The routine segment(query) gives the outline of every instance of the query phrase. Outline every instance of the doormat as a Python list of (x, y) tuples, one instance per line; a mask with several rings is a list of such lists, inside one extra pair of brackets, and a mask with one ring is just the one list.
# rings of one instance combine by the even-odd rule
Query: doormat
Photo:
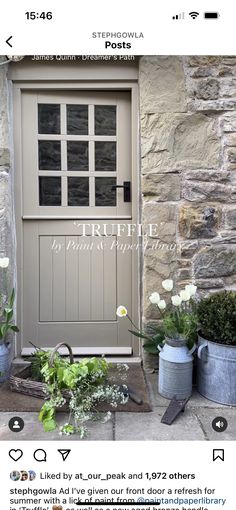
[[(127, 374), (126, 380), (121, 382), (128, 386), (132, 397), (136, 400), (141, 401), (140, 405), (129, 398), (128, 402), (124, 405), (119, 405), (115, 408), (107, 404), (99, 405), (99, 411), (104, 412), (110, 411), (113, 412), (148, 412), (152, 411), (150, 403), (149, 395), (144, 373), (140, 364), (130, 364)], [(15, 392), (12, 392), (9, 388), (7, 381), (6, 383), (0, 385), (0, 412), (39, 412), (44, 402), (44, 400)], [(113, 368), (112, 371), (112, 383), (119, 385), (121, 383), (120, 379), (120, 375), (117, 369)], [(66, 411), (66, 407), (60, 409), (61, 412)]]

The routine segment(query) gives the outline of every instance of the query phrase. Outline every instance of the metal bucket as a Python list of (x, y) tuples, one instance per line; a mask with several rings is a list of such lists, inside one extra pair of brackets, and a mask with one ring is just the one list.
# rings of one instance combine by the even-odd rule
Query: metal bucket
[(0, 345), (0, 383), (5, 381), (9, 378), (10, 368), (10, 351), (5, 344), (1, 344), (3, 345)]
[(197, 375), (197, 389), (200, 394), (212, 401), (222, 404), (236, 406), (236, 346), (225, 345), (206, 340), (199, 335), (198, 350)]
[(172, 339), (166, 339), (166, 343), (162, 349), (159, 348), (160, 352), (159, 359), (159, 380), (158, 389), (160, 394), (167, 399), (171, 399), (174, 397), (178, 400), (183, 400), (190, 397), (192, 393), (192, 389), (193, 353), (196, 347), (195, 345), (190, 352), (186, 346), (186, 342), (182, 340)]

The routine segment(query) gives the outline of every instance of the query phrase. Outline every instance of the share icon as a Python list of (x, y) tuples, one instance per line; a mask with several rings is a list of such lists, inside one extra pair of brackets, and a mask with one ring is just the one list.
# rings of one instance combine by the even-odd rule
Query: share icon
[(58, 449), (58, 451), (61, 455), (64, 462), (66, 460), (71, 451), (71, 449)]

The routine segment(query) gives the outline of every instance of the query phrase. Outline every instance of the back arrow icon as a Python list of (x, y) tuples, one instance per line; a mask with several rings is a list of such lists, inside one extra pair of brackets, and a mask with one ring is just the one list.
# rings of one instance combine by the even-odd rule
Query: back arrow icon
[(12, 45), (9, 41), (11, 40), (13, 36), (11, 36), (5, 41), (12, 49)]

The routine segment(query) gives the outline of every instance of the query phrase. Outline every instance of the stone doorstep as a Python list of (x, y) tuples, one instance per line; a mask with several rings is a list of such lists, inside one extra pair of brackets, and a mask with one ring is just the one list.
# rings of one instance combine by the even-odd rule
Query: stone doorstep
[[(138, 364), (142, 364), (142, 359), (139, 357), (130, 357), (126, 356), (122, 357), (112, 356), (105, 356), (105, 358), (108, 362), (113, 363), (117, 363)], [(28, 361), (22, 358), (18, 357), (12, 361), (13, 368), (14, 367), (19, 366), (20, 368), (26, 366), (30, 364), (30, 361)], [(89, 356), (84, 355), (84, 356), (74, 356), (75, 362), (79, 362), (82, 359), (86, 357), (92, 357), (91, 355)], [(102, 357), (100, 356), (94, 356), (97, 357)]]

